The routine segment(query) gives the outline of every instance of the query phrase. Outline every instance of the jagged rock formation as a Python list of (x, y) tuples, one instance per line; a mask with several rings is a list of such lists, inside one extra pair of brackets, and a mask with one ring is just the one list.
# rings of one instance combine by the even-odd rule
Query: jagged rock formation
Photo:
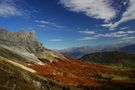
[(30, 52), (35, 52), (39, 50), (43, 50), (44, 48), (40, 42), (38, 40), (35, 35), (35, 32), (34, 31), (30, 32), (21, 31), (17, 32), (13, 32), (1, 31), (0, 34), (0, 44), (5, 45), (9, 47), (24, 48)]
[[(35, 35), (35, 32), (34, 31), (28, 32), (23, 31), (15, 32), (9, 32), (3, 29), (0, 29), (0, 50), (1, 50), (0, 54), (7, 58), (7, 57), (11, 59), (15, 59), (19, 57), (20, 57), (20, 59), (31, 61), (41, 64), (42, 64), (41, 60), (38, 59), (44, 59), (52, 61), (50, 62), (54, 61), (58, 61), (54, 58), (58, 56), (60, 57), (58, 58), (63, 58), (65, 57), (61, 55), (47, 49), (45, 49), (43, 45), (39, 41)], [(5, 52), (6, 51), (7, 51), (9, 52)], [(10, 54), (8, 53), (11, 52)], [(14, 53), (15, 55), (12, 54)], [(6, 53), (6, 55), (4, 54)], [(55, 54), (57, 55), (54, 55)]]
[[(9, 32), (4, 30), (0, 30), (0, 47), (1, 53), (0, 54), (4, 56), (9, 56), (9, 58), (11, 54), (8, 55), (9, 52), (9, 51), (23, 58), (27, 60), (33, 60), (35, 62), (41, 63), (34, 54), (35, 53), (40, 50), (42, 50), (45, 48), (42, 45), (35, 36), (35, 33), (33, 32), (27, 32), (23, 31), (17, 32)], [(8, 54), (7, 52), (6, 55), (3, 54), (5, 54), (5, 53), (2, 52), (3, 51), (8, 51)], [(15, 56), (13, 56), (9, 59), (15, 59)]]

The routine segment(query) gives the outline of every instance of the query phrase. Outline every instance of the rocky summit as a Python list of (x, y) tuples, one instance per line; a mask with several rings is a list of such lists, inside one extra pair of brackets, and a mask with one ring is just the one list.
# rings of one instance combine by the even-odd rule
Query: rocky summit
[[(45, 47), (40, 42), (35, 35), (35, 32), (34, 31), (28, 32), (23, 31), (15, 32), (8, 32), (7, 30), (1, 29), (0, 32), (0, 50), (1, 50), (0, 54), (5, 57), (7, 57), (14, 60), (15, 58), (16, 60), (19, 56), (20, 58), (21, 59), (26, 60), (34, 62), (41, 64), (42, 64), (41, 60), (38, 59), (44, 58), (51, 61), (51, 62), (56, 59), (52, 56), (62, 56), (60, 55), (55, 55), (56, 53), (47, 49), (45, 49)], [(17, 54), (15, 55), (12, 54)], [(9, 53), (10, 52), (12, 53)], [(54, 55), (51, 55), (52, 54)], [(18, 54), (18, 57), (17, 56)]]
[[(35, 36), (35, 32), (31, 31), (33, 32), (26, 32), (22, 31), (16, 32), (9, 32), (5, 30), (1, 29), (3, 30), (0, 30), (0, 48), (2, 51), (1, 50), (1, 55), (7, 56), (2, 52), (5, 52), (5, 50), (19, 54), (18, 55), (18, 56), (26, 58), (28, 60), (32, 60), (32, 59), (36, 61), (37, 61), (39, 60), (35, 57), (34, 53), (36, 53), (39, 49), (42, 50), (43, 50), (43, 46), (42, 45)], [(12, 59), (16, 57), (11, 56), (13, 57)]]
[(39, 50), (39, 49), (42, 50), (43, 50), (43, 46), (42, 45), (38, 40), (35, 35), (35, 32), (34, 31), (30, 32), (21, 31), (17, 32), (10, 32), (1, 30), (0, 33), (0, 44), (10, 47), (22, 48), (27, 50), (31, 52), (35, 52)]

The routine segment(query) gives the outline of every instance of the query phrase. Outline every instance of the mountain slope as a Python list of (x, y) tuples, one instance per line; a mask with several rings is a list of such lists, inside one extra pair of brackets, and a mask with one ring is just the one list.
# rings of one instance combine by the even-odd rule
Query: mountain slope
[(62, 87), (61, 87), (57, 84), (46, 78), (41, 77), (35, 74), (36, 72), (36, 71), (29, 68), (21, 65), (17, 63), (10, 61), (4, 58), (0, 57), (0, 78), (1, 76), (0, 81), (0, 90), (48, 90), (52, 89), (48, 87), (52, 87), (52, 88), (54, 87), (60, 90), (62, 90)]
[[(106, 90), (110, 89), (114, 90), (111, 88), (115, 87), (115, 90), (119, 88), (119, 90), (123, 90), (125, 87), (125, 89), (129, 89), (133, 88), (135, 83), (134, 82), (135, 77), (134, 76), (135, 73), (134, 72), (133, 74), (134, 70), (127, 70), (121, 71), (123, 70), (113, 68), (109, 68), (105, 66), (97, 64), (89, 64), (85, 63), (75, 60), (72, 59), (67, 57), (67, 59), (65, 60), (59, 60), (59, 62), (55, 62), (51, 63), (45, 60), (45, 65), (38, 65), (32, 64), (28, 67), (34, 68), (32, 69), (36, 70), (39, 75), (47, 77), (55, 80), (68, 86), (72, 86), (83, 87), (88, 88), (93, 90), (95, 89), (98, 90)], [(92, 89), (93, 87), (94, 89)], [(107, 87), (108, 86), (110, 87)], [(107, 89), (104, 89), (105, 88)]]
[(0, 76), (2, 77), (0, 81), (0, 90), (1, 88), (12, 90), (90, 90), (88, 89), (97, 90), (105, 90), (112, 89), (117, 89), (121, 90), (126, 89), (130, 89), (134, 88), (135, 81), (134, 78), (134, 70), (121, 70), (108, 67), (98, 64), (89, 64), (76, 60), (73, 59), (60, 54), (45, 48), (38, 40), (33, 32), (13, 32), (1, 31), (0, 34), (0, 46)]
[(135, 44), (131, 44), (133, 45), (130, 45), (120, 48), (120, 52), (121, 51), (132, 53), (135, 53)]
[[(35, 36), (34, 32), (26, 32), (22, 31), (18, 32), (10, 32), (3, 30), (1, 30), (0, 35), (0, 76), (1, 76), (0, 83), (0, 90), (41, 90), (62, 90), (65, 88), (67, 88), (66, 85), (58, 83), (55, 79), (50, 79), (46, 77), (43, 77), (37, 74), (37, 73), (38, 72), (31, 68), (29, 68), (30, 63), (32, 63), (36, 65), (45, 65), (45, 63), (41, 61), (44, 59), (49, 62), (56, 62), (59, 60), (55, 58), (58, 57), (62, 59), (66, 58), (62, 55), (47, 49), (43, 47), (41, 43), (39, 42)], [(72, 90), (72, 88), (78, 90), (80, 88), (74, 87), (70, 87), (71, 89)]]
[(80, 60), (88, 62), (92, 62), (97, 63), (108, 65), (123, 65), (129, 67), (135, 68), (135, 54), (131, 54), (123, 52), (115, 51), (111, 51), (113, 52), (100, 52), (89, 54), (87, 54), (81, 57)]

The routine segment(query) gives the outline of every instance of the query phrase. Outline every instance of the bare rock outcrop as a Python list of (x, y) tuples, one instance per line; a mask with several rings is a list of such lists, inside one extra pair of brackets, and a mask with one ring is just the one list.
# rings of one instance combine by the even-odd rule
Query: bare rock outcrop
[(64, 56), (55, 52), (45, 48), (40, 42), (37, 38), (34, 31), (28, 32), (24, 31), (14, 32), (8, 32), (7, 30), (1, 29), (0, 30), (0, 56), (2, 56), (12, 60), (12, 59), (15, 60), (13, 59), (17, 60), (16, 59), (22, 60), (26, 60), (38, 63), (38, 64), (42, 64), (43, 59), (44, 60), (47, 60), (51, 62), (55, 61), (59, 61), (55, 59), (58, 58), (64, 59)]
[(30, 52), (37, 52), (39, 50), (43, 50), (44, 48), (41, 43), (40, 43), (35, 35), (35, 32), (34, 31), (30, 32), (21, 31), (17, 32), (9, 32), (0, 30), (0, 44), (10, 47), (22, 48), (26, 49)]
[(43, 63), (39, 60), (38, 61), (38, 57), (35, 56), (36, 53), (40, 51), (43, 51), (44, 49), (43, 45), (40, 43), (35, 35), (35, 32), (34, 31), (28, 32), (23, 31), (15, 32), (9, 32), (3, 29), (0, 29), (0, 49), (1, 53), (0, 51), (0, 56), (3, 56), (12, 60), (13, 58), (13, 60), (18, 58), (18, 59), (22, 60), (23, 59), (36, 62), (37, 63), (41, 63), (39, 64)]

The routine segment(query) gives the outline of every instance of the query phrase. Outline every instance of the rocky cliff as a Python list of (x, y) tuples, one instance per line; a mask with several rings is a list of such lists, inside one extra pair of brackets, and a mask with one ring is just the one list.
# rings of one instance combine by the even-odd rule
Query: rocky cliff
[(34, 31), (30, 32), (21, 31), (17, 32), (13, 32), (3, 31), (1, 29), (0, 36), (0, 44), (10, 47), (23, 48), (24, 48), (30, 51), (31, 52), (35, 52), (39, 50), (43, 50), (44, 49), (41, 43), (40, 43), (35, 35), (35, 32)]
[(8, 32), (7, 30), (1, 29), (0, 30), (0, 55), (4, 57), (8, 58), (12, 60), (15, 60), (19, 58), (20, 61), (23, 60), (35, 62), (41, 64), (42, 64), (41, 59), (45, 59), (51, 61), (51, 62), (54, 61), (58, 61), (54, 58), (57, 57), (61, 58), (65, 57), (52, 51), (45, 48), (40, 42), (35, 35), (35, 32), (34, 31), (28, 32), (24, 31), (14, 32)]

